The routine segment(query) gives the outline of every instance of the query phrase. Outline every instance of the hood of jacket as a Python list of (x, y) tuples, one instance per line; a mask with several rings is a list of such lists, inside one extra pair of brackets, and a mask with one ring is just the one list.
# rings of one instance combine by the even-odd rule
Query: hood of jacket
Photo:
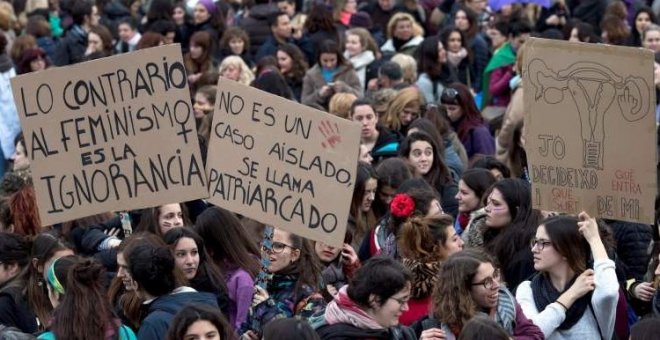
[(159, 311), (174, 315), (185, 305), (203, 303), (214, 307), (218, 307), (217, 303), (217, 299), (215, 295), (207, 292), (198, 292), (191, 288), (187, 287), (180, 287), (172, 293), (157, 298), (150, 303), (148, 309), (149, 315), (153, 312)]

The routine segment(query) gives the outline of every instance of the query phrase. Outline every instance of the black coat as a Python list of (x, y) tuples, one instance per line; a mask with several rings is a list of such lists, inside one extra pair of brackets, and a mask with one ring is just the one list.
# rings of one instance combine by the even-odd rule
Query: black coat
[(417, 338), (412, 330), (404, 326), (398, 326), (387, 329), (376, 330), (372, 329), (361, 329), (349, 324), (342, 324), (326, 325), (319, 327), (316, 331), (321, 340), (345, 340), (354, 339), (358, 340), (362, 339), (367, 340), (375, 339), (392, 340), (413, 340)]
[(78, 63), (84, 61), (85, 54), (87, 47), (87, 33), (82, 30), (79, 26), (74, 26), (69, 30), (67, 31), (65, 36), (56, 47), (52, 62), (57, 66), (64, 66)]
[(24, 287), (10, 287), (2, 290), (0, 293), (0, 324), (3, 325), (17, 328), (26, 333), (35, 333), (38, 329), (37, 320), (21, 290)]
[(641, 281), (646, 273), (650, 257), (648, 253), (648, 248), (652, 241), (652, 227), (649, 225), (629, 222), (610, 220), (605, 221), (612, 229), (617, 246), (616, 252), (623, 265), (624, 272), (627, 280), (633, 278)]

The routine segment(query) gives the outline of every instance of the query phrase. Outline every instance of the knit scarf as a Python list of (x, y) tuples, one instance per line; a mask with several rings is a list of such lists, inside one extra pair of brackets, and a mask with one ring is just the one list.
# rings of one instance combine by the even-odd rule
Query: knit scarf
[(343, 286), (340, 290), (332, 302), (327, 305), (325, 312), (325, 320), (330, 325), (342, 323), (348, 324), (361, 329), (381, 329), (385, 328), (379, 324), (347, 295), (347, 286)]
[[(516, 304), (515, 299), (511, 293), (505, 288), (501, 287), (499, 291), (497, 307), (489, 311), (484, 311), (481, 313), (486, 314), (505, 330), (509, 335), (513, 336), (516, 317)], [(462, 328), (460, 325), (442, 323), (442, 330), (449, 332), (457, 338), (460, 336), (460, 332)], [(450, 339), (451, 335), (446, 338)]]
[[(570, 288), (577, 278), (577, 275), (568, 283), (561, 293), (552, 284), (546, 274), (538, 273), (531, 279), (531, 286), (536, 307), (538, 311), (543, 311), (547, 305), (556, 301), (563, 292)], [(570, 329), (572, 327), (579, 321), (588, 307), (591, 300), (592, 293), (589, 293), (577, 300), (566, 312), (566, 317), (564, 321), (559, 327), (559, 329), (564, 330)]]
[(464, 48), (460, 48), (462, 49), (457, 52), (447, 52), (447, 59), (449, 63), (453, 66), (458, 67), (459, 65), (462, 61), (467, 55), (468, 54), (466, 49)]

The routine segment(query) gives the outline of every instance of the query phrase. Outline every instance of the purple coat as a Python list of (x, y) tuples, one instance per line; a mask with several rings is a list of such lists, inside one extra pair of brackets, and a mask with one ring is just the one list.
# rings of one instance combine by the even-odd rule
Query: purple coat
[(233, 325), (236, 330), (240, 329), (242, 324), (247, 320), (248, 312), (252, 302), (254, 291), (254, 281), (248, 272), (240, 268), (234, 269), (236, 270), (226, 272), (227, 282), (227, 292), (230, 299), (229, 309), (228, 307), (230, 325)]

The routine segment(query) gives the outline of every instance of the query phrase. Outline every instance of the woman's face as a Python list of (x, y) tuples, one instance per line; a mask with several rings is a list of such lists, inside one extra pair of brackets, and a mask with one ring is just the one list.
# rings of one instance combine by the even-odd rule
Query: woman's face
[(182, 237), (176, 244), (174, 251), (176, 265), (184, 274), (187, 279), (190, 280), (196, 276), (200, 261), (198, 249), (196, 242), (192, 238)]
[(456, 12), (454, 21), (455, 27), (464, 32), (468, 31), (470, 27), (469, 21), (468, 20), (467, 15), (464, 10), (460, 10)]
[(399, 318), (403, 312), (409, 309), (408, 303), (410, 296), (411, 284), (408, 282), (405, 287), (386, 300), (380, 302), (380, 306), (373, 306), (368, 313), (370, 313), (377, 323), (384, 328), (390, 328), (399, 324)]
[(195, 24), (200, 24), (205, 22), (210, 19), (211, 16), (205, 6), (204, 6), (200, 3), (199, 3), (195, 5), (193, 15), (193, 20)]
[(420, 108), (417, 102), (413, 102), (408, 105), (400, 112), (399, 111), (398, 117), (400, 122), (402, 126), (407, 126), (413, 121), (419, 117), (420, 113)]
[(497, 189), (493, 189), (493, 190), (487, 200), (487, 204), (485, 208), (486, 214), (486, 226), (493, 228), (503, 228), (508, 226), (511, 222), (512, 218), (510, 213), (510, 209), (503, 197), (502, 193)]
[(206, 320), (197, 320), (189, 326), (182, 340), (222, 340), (218, 329), (210, 322)]
[[(491, 263), (485, 262), (487, 263), (481, 263), (472, 281), (471, 294), (472, 297), (477, 306), (483, 309), (491, 309), (497, 307), (499, 294), (498, 291), (500, 287), (500, 277), (499, 270), (493, 267)], [(486, 288), (487, 285), (491, 288)]]
[(13, 164), (13, 168), (16, 172), (16, 170), (23, 170), (29, 168), (30, 164), (30, 160), (27, 156), (25, 148), (21, 142), (18, 142), (15, 147), (15, 152), (10, 158)]
[(133, 280), (131, 275), (128, 269), (128, 264), (125, 258), (123, 253), (117, 253), (117, 277), (121, 280), (124, 287), (126, 291), (137, 291), (137, 283)]
[(240, 80), (241, 72), (240, 68), (235, 65), (227, 65), (223, 70), (221, 75), (226, 78), (232, 80), (236, 81)]
[(660, 50), (660, 31), (654, 30), (653, 30), (646, 32), (646, 33), (644, 37), (643, 46), (644, 47), (653, 51), (654, 52), (659, 52)]
[(320, 56), (319, 60), (322, 67), (326, 69), (334, 69), (337, 65), (337, 55), (333, 53), (322, 53)]
[(373, 160), (373, 158), (369, 150), (366, 145), (362, 144), (360, 146), (359, 160), (368, 164), (371, 164)]
[(286, 53), (280, 50), (276, 54), (277, 58), (278, 66), (282, 74), (286, 74), (292, 71), (293, 63), (293, 61), (291, 57)]
[(173, 19), (177, 26), (178, 25), (183, 25), (185, 22), (185, 12), (183, 8), (178, 6), (174, 8), (172, 16)]
[(507, 37), (502, 34), (499, 30), (491, 28), (487, 32), (491, 40), (493, 49), (496, 49), (502, 46), (506, 41)]
[(427, 174), (431, 168), (434, 160), (433, 149), (432, 145), (426, 141), (416, 141), (411, 144), (411, 149), (408, 158), (409, 161), (413, 166), (415, 170), (415, 174), (418, 176), (423, 176)]
[(41, 57), (37, 57), (37, 59), (32, 60), (30, 63), (30, 70), (33, 72), (42, 71), (46, 69), (46, 61)]
[(447, 112), (448, 118), (449, 118), (451, 122), (455, 122), (459, 120), (463, 115), (463, 112), (461, 106), (457, 105), (449, 104), (445, 104), (445, 105)]
[(245, 46), (245, 41), (242, 39), (238, 37), (232, 37), (229, 42), (229, 46), (231, 50), (232, 53), (236, 55), (240, 55), (244, 52)]
[(331, 246), (319, 241), (315, 242), (315, 251), (318, 257), (322, 262), (327, 263), (331, 262), (337, 258), (341, 252), (341, 248)]
[(273, 249), (267, 253), (270, 261), (268, 269), (270, 273), (277, 273), (279, 272), (291, 264), (299, 260), (300, 256), (300, 249), (293, 249), (292, 244), (291, 233), (275, 228), (273, 235)]
[(538, 271), (548, 271), (563, 263), (566, 263), (566, 259), (560, 254), (557, 251), (554, 247), (544, 225), (540, 225), (537, 229), (535, 237), (533, 241), (531, 250), (533, 254), (534, 269)]
[(460, 51), (462, 47), (462, 43), (461, 34), (455, 31), (449, 34), (448, 41), (447, 40), (448, 45), (447, 48), (449, 52), (456, 53)]
[(407, 20), (400, 20), (396, 23), (395, 28), (393, 34), (393, 36), (397, 38), (405, 41), (411, 39), (413, 36), (413, 23), (409, 20), (405, 19)]
[(651, 23), (651, 20), (649, 14), (645, 12), (640, 12), (635, 19), (635, 28), (640, 35)]
[(163, 235), (168, 231), (173, 228), (179, 227), (183, 227), (183, 213), (180, 204), (176, 203), (174, 204), (170, 204), (164, 205), (159, 208), (160, 212), (158, 218), (158, 222), (161, 233)]
[(197, 59), (201, 58), (202, 55), (204, 50), (202, 46), (197, 45), (193, 44), (190, 44), (189, 50), (190, 56), (193, 60), (197, 60)]
[(453, 225), (447, 225), (446, 228), (446, 232), (448, 236), (444, 244), (442, 244), (443, 252), (445, 258), (450, 256), (458, 252), (463, 250), (464, 242), (461, 237), (457, 234), (455, 229)]
[(358, 35), (350, 34), (348, 34), (346, 38), (345, 48), (349, 55), (350, 57), (355, 56), (363, 52), (364, 48), (361, 43), (360, 39)]
[(195, 118), (201, 118), (205, 116), (205, 115), (213, 110), (213, 108), (206, 95), (199, 92), (195, 94), (193, 109)]
[(365, 185), (365, 189), (361, 205), (361, 212), (368, 212), (371, 208), (373, 202), (375, 198), (375, 194), (377, 189), (377, 179), (371, 178), (366, 181)]
[(354, 14), (355, 13), (357, 12), (357, 0), (347, 0), (343, 8), (343, 11)]
[(458, 186), (458, 192), (455, 197), (458, 203), (459, 212), (464, 213), (469, 213), (479, 208), (480, 206), (480, 199), (472, 189), (462, 180), (460, 180)]
[(447, 62), (447, 51), (446, 51), (442, 42), (439, 42), (438, 45), (438, 63), (443, 64)]
[(89, 32), (88, 35), (88, 47), (91, 51), (96, 52), (103, 51), (103, 43), (101, 37), (97, 34), (93, 32)]

